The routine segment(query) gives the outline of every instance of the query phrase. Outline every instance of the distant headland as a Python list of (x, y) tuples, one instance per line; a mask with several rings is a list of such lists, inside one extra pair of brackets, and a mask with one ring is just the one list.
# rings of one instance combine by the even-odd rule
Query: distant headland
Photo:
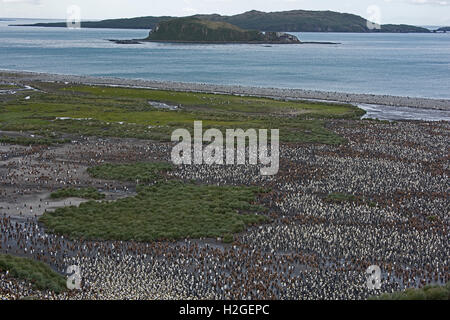
[(442, 27), (436, 30), (434, 30), (435, 34), (437, 32), (441, 33), (445, 33), (450, 32), (450, 27)]
[(148, 37), (143, 41), (172, 42), (201, 43), (253, 43), (276, 44), (299, 44), (300, 40), (296, 37), (287, 33), (277, 32), (262, 32), (254, 30), (245, 30), (231, 24), (224, 22), (220, 22), (205, 20), (193, 17), (180, 18), (162, 22), (157, 25), (150, 33)]
[[(191, 17), (215, 22), (222, 22), (231, 24), (245, 30), (252, 30), (276, 32), (341, 32), (374, 33), (378, 32), (387, 33), (430, 33), (430, 29), (408, 25), (396, 25), (392, 24), (380, 25), (379, 28), (370, 28), (367, 20), (357, 15), (330, 11), (314, 11), (298, 10), (267, 13), (253, 10), (245, 13), (229, 16), (224, 16), (216, 14), (202, 15), (195, 15)], [(126, 29), (155, 29), (157, 25), (163, 22), (177, 18), (175, 17), (166, 16), (158, 17), (148, 16), (125, 19), (112, 19), (100, 21), (84, 21), (80, 24), (84, 28), (103, 28)], [(22, 25), (20, 26), (63, 27), (67, 26), (65, 22), (57, 22), (55, 23), (41, 23)]]

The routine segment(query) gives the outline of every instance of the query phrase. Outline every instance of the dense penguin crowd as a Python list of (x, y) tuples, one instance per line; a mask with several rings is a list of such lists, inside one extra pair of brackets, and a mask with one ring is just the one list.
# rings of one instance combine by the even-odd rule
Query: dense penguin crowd
[[(389, 123), (369, 121), (332, 120), (328, 127), (348, 139), (348, 143), (340, 146), (312, 145), (282, 145), (280, 151), (280, 170), (277, 176), (262, 177), (258, 168), (250, 165), (226, 166), (179, 166), (167, 177), (212, 184), (262, 186), (268, 191), (258, 197), (258, 202), (267, 207), (268, 223), (252, 227), (235, 237), (234, 243), (227, 245), (216, 239), (204, 239), (150, 243), (71, 240), (47, 232), (37, 221), (37, 211), (30, 212), (30, 206), (43, 206), (47, 199), (31, 199), (34, 193), (69, 185), (80, 186), (91, 185), (106, 191), (132, 194), (133, 185), (110, 181), (92, 180), (85, 172), (87, 167), (105, 162), (124, 162), (158, 160), (169, 160), (171, 146), (127, 139), (82, 139), (67, 146), (38, 149), (0, 146), (0, 165), (0, 252), (32, 258), (46, 263), (63, 275), (69, 265), (81, 266), (82, 289), (58, 294), (36, 290), (30, 283), (14, 279), (4, 271), (0, 273), (0, 299), (14, 299), (29, 296), (45, 299), (365, 299), (370, 295), (449, 281), (449, 170), (448, 139), (450, 127), (448, 123), (406, 122)], [(366, 269), (377, 264), (382, 270), (382, 290), (369, 290), (366, 284), (367, 278)], [(334, 193), (352, 195), (351, 199), (336, 201), (328, 197)], [(6, 209), (8, 205), (17, 207), (22, 213)]]

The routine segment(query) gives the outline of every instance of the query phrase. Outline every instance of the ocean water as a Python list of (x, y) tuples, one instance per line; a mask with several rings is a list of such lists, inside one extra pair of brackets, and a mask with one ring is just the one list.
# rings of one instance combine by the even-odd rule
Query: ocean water
[(121, 45), (110, 42), (105, 39), (121, 39), (144, 38), (149, 32), (145, 30), (71, 29), (61, 28), (12, 27), (7, 24), (35, 22), (28, 20), (0, 21), (0, 69), (21, 70), (67, 74), (147, 79), (173, 81), (305, 89), (358, 93), (384, 94), (406, 96), (450, 99), (450, 34), (357, 34), (335, 33), (296, 33), (302, 41), (328, 41), (341, 43), (337, 45), (306, 44), (302, 45), (245, 45), (239, 44), (213, 45), (145, 43), (140, 45)]

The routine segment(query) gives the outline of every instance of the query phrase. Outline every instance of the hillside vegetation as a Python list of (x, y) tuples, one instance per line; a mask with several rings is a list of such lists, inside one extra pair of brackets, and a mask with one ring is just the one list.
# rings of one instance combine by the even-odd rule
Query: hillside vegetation
[(265, 208), (254, 204), (256, 196), (263, 191), (255, 187), (245, 187), (186, 184), (179, 181), (159, 182), (150, 187), (138, 186), (138, 195), (111, 202), (98, 202), (92, 201), (82, 204), (78, 207), (72, 206), (57, 209), (53, 212), (46, 212), (39, 220), (52, 232), (74, 238), (80, 238), (94, 240), (130, 240), (148, 242), (160, 240), (177, 240), (185, 238), (216, 238), (244, 231), (248, 225), (258, 224), (266, 221), (267, 217), (258, 213), (264, 212)]
[(58, 293), (66, 290), (66, 281), (64, 277), (54, 271), (47, 265), (39, 261), (0, 253), (0, 272), (8, 272), (9, 276), (17, 279), (31, 282), (34, 288), (42, 290), (50, 290)]
[(385, 293), (379, 296), (374, 296), (369, 298), (369, 300), (450, 300), (450, 282), (442, 286), (436, 285), (428, 285), (420, 289), (410, 288), (400, 292), (389, 293)]
[(163, 22), (157, 25), (155, 29), (151, 31), (147, 40), (152, 41), (173, 41), (182, 42), (235, 43), (301, 43), (295, 36), (280, 33), (270, 32), (263, 33), (259, 31), (251, 30), (244, 30), (234, 25), (224, 22), (218, 22), (200, 19), (199, 18), (181, 18)]
[(442, 27), (438, 29), (435, 31), (442, 32), (450, 32), (450, 27)]
[(216, 22), (194, 18), (181, 18), (159, 23), (154, 31), (150, 33), (148, 40), (160, 40), (164, 41), (168, 40), (175, 41), (192, 41), (196, 42), (200, 41), (205, 42), (241, 42), (264, 41), (264, 35), (257, 31), (250, 31), (244, 30), (236, 26), (223, 22)]
[(238, 26), (245, 29), (254, 29), (268, 31), (303, 32), (429, 32), (429, 30), (413, 26), (403, 25), (382, 25), (380, 30), (376, 29), (372, 30), (367, 27), (367, 20), (357, 15), (330, 11), (316, 11), (294, 10), (293, 11), (275, 12), (268, 13), (257, 11), (250, 11), (245, 13), (232, 16), (208, 15), (199, 16), (200, 18), (215, 21), (224, 21)]
[[(395, 33), (414, 32), (427, 33), (431, 31), (429, 29), (407, 25), (382, 25), (380, 29), (376, 29), (372, 30), (367, 27), (367, 20), (357, 15), (330, 11), (318, 11), (292, 10), (294, 11), (272, 12), (269, 13), (257, 11), (251, 11), (231, 16), (224, 16), (216, 14), (206, 15), (195, 15), (194, 18), (218, 22), (225, 22), (236, 26), (243, 29), (266, 31), (289, 32), (390, 32)], [(159, 17), (148, 16), (128, 19), (114, 19), (92, 22), (82, 22), (82, 28), (106, 28), (139, 29), (154, 29), (159, 23), (176, 18), (167, 16)], [(66, 27), (65, 21), (58, 23), (41, 23), (35, 24), (32, 26), (53, 27)]]
[[(33, 83), (33, 86), (47, 93), (38, 92), (33, 94), (33, 99), (25, 100), (18, 98), (4, 103), (0, 113), (0, 131), (23, 131), (44, 137), (50, 136), (54, 133), (104, 137), (117, 137), (147, 139), (159, 141), (169, 141), (173, 131), (178, 128), (185, 128), (192, 131), (194, 120), (203, 121), (204, 129), (215, 128), (222, 130), (233, 128), (273, 129), (280, 128), (280, 140), (284, 142), (339, 144), (347, 141), (324, 126), (329, 118), (350, 119), (359, 119), (365, 112), (355, 106), (301, 101), (284, 101), (265, 98), (155, 90), (123, 88), (115, 88), (96, 86), (73, 86), (51, 83)], [(178, 106), (178, 110), (163, 110), (153, 107), (148, 101)]]

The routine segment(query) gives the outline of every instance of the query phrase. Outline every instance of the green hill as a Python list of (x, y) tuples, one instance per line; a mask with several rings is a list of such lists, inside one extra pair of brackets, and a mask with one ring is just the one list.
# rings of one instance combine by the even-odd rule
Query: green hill
[(263, 33), (259, 31), (251, 30), (244, 30), (234, 25), (224, 22), (204, 20), (192, 17), (180, 18), (162, 22), (157, 25), (146, 40), (153, 41), (199, 42), (203, 42), (207, 43), (216, 42), (223, 43), (234, 42), (257, 43), (300, 43), (296, 37), (285, 34), (271, 32)]
[(382, 25), (382, 27), (379, 32), (390, 33), (428, 33), (432, 32), (428, 29), (425, 29), (425, 28), (408, 25), (404, 25), (404, 24), (400, 25), (386, 24), (387, 25)]
[(255, 10), (232, 16), (208, 15), (201, 15), (200, 18), (215, 21), (224, 21), (246, 29), (253, 29), (269, 31), (302, 32), (368, 32), (366, 20), (356, 15), (339, 13), (330, 11), (308, 11), (300, 10), (280, 12), (274, 12), (266, 13)]
[[(148, 16), (150, 17), (125, 18), (119, 19), (111, 19), (99, 21), (82, 21), (81, 24), (82, 28), (98, 28), (121, 29), (151, 29), (155, 27), (159, 22), (166, 21), (174, 18), (172, 17), (154, 17)], [(53, 22), (51, 23), (43, 23), (27, 24), (11, 25), (14, 26), (25, 26), (48, 27), (67, 27), (66, 22)]]
[(436, 30), (438, 32), (450, 32), (450, 27), (442, 27)]
[[(251, 11), (236, 15), (230, 16), (224, 16), (216, 14), (208, 15), (197, 15), (193, 17), (205, 20), (229, 23), (243, 29), (266, 31), (287, 32), (395, 32), (393, 33), (414, 32), (428, 33), (431, 31), (425, 28), (406, 25), (382, 25), (381, 29), (370, 30), (367, 26), (367, 20), (357, 15), (330, 11), (316, 11), (294, 10), (293, 11), (273, 12), (268, 13), (257, 11)], [(150, 17), (152, 16), (126, 19), (115, 19), (92, 22), (82, 22), (82, 28), (113, 28), (136, 29), (154, 29), (157, 24), (176, 18), (167, 16), (159, 17)], [(63, 27), (67, 25), (63, 22), (59, 23), (40, 23), (27, 26), (58, 27)]]

